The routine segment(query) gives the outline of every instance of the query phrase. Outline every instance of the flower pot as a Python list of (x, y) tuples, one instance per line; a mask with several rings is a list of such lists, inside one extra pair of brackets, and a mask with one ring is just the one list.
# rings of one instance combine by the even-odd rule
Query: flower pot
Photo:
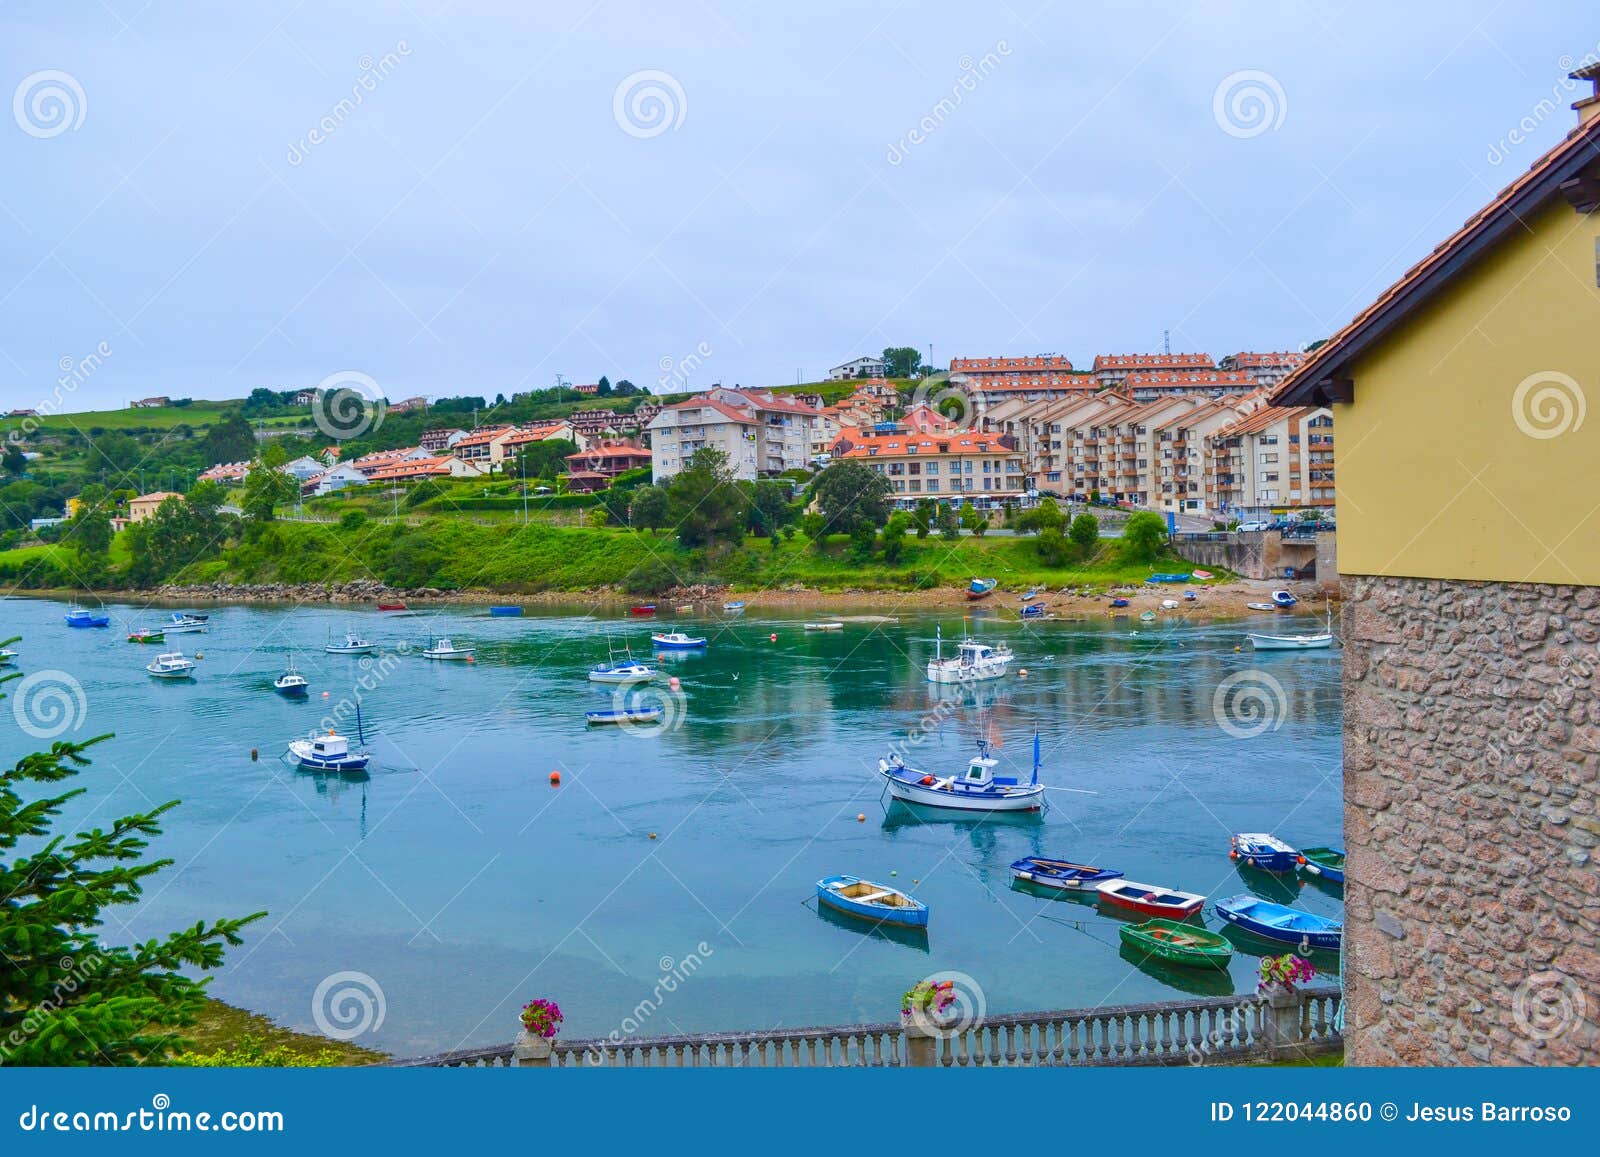
[(553, 1050), (553, 1039), (537, 1035), (524, 1028), (515, 1041), (514, 1048), (516, 1058), (521, 1062), (548, 1062)]

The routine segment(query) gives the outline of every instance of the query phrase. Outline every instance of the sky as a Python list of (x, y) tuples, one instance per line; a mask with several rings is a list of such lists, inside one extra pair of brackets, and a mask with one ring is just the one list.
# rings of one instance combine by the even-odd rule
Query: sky
[(609, 376), (661, 390), (816, 381), (834, 364), (896, 344), (931, 348), (931, 358), (1059, 353), (1086, 367), (1095, 354), (1172, 350), (1294, 349), (1334, 331), (1577, 123), (1565, 72), (1600, 50), (1600, 21), (1581, 3), (1172, 4), (820, 2), (802, 4), (353, 0), (219, 5), (168, 0), (3, 0), (0, 12), (0, 168), (0, 409), (98, 410), (152, 394), (219, 399), (364, 373), (388, 396), (508, 393)]

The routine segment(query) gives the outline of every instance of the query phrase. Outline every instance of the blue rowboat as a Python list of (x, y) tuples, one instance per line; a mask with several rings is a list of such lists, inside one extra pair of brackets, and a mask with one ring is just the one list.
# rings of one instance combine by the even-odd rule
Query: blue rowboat
[(1047, 605), (1041, 602), (1031, 602), (1022, 606), (1019, 611), (1020, 617), (1025, 620), (1030, 619), (1042, 619), (1046, 617)]
[(664, 709), (658, 705), (642, 707), (598, 710), (585, 713), (586, 723), (593, 724), (651, 723), (659, 721), (664, 713)]
[(1228, 923), (1269, 940), (1316, 949), (1340, 951), (1342, 940), (1342, 922), (1248, 895), (1238, 895), (1215, 903), (1217, 913)]
[(1015, 878), (1045, 887), (1074, 891), (1095, 892), (1101, 882), (1122, 877), (1124, 872), (1029, 855), (1010, 864), (1010, 868)]
[(708, 640), (704, 637), (692, 637), (682, 632), (664, 632), (651, 635), (652, 643), (660, 650), (685, 650), (705, 648)]
[(1299, 601), (1293, 594), (1286, 590), (1274, 590), (1271, 595), (1271, 599), (1274, 605), (1281, 608), (1286, 608), (1295, 606)]
[(928, 907), (895, 888), (849, 875), (835, 875), (818, 880), (815, 893), (819, 902), (844, 913), (874, 922), (921, 928), (928, 926)]
[(1164, 573), (1156, 573), (1151, 575), (1144, 581), (1148, 584), (1171, 584), (1188, 582), (1191, 578), (1191, 574), (1186, 572), (1182, 574)]
[(520, 617), (523, 613), (523, 608), (520, 606), (491, 606), (489, 609), (489, 614), (494, 617)]
[(1130, 606), (1130, 601), (1125, 598), (1118, 597), (1110, 599), (1110, 606), (1114, 608), (1124, 608)]
[(996, 588), (999, 580), (991, 578), (973, 578), (970, 582), (966, 592), (966, 597), (970, 600), (977, 600), (989, 596)]
[(1230, 858), (1258, 870), (1276, 873), (1289, 873), (1295, 870), (1300, 857), (1298, 851), (1273, 835), (1264, 833), (1238, 833), (1231, 837)]

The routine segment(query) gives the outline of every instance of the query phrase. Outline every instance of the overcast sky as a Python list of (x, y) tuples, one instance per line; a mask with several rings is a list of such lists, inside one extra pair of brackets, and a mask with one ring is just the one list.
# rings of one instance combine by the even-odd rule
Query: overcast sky
[(554, 3), (390, 0), (222, 5), (157, 0), (7, 0), (0, 8), (0, 221), (0, 380), (5, 408), (50, 404), (65, 366), (95, 365), (60, 408), (97, 409), (149, 394), (237, 398), (257, 386), (308, 386), (343, 370), (370, 374), (388, 395), (508, 392), (608, 376), (650, 385), (691, 358), (690, 383), (782, 384), (887, 345), (932, 345), (934, 358), (1055, 352), (1086, 365), (1096, 353), (1173, 350), (1293, 349), (1335, 329), (1575, 124), (1566, 71), (1600, 47), (1592, 3), (1321, 4), (842, 3)]

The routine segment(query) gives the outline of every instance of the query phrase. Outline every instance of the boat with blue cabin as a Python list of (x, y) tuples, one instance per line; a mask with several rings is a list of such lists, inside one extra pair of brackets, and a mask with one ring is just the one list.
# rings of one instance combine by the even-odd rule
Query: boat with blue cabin
[(1290, 873), (1296, 869), (1299, 855), (1296, 849), (1269, 833), (1237, 833), (1231, 837), (1230, 858), (1250, 867), (1263, 871), (1275, 873)]
[(657, 648), (664, 650), (688, 650), (706, 648), (708, 640), (704, 637), (692, 637), (681, 631), (659, 632), (651, 636), (652, 642)]
[(1122, 877), (1124, 872), (1036, 856), (1028, 856), (1010, 863), (1010, 868), (1015, 878), (1044, 887), (1070, 891), (1096, 892), (1102, 882)]
[(1027, 602), (1019, 608), (1019, 617), (1024, 620), (1036, 620), (1045, 618), (1048, 610), (1047, 604), (1040, 602)]
[(870, 921), (919, 928), (927, 927), (929, 911), (926, 905), (894, 887), (849, 875), (834, 875), (819, 880), (816, 885), (816, 896), (819, 902), (837, 910)]
[(97, 612), (93, 612), (77, 604), (71, 604), (63, 617), (67, 625), (72, 628), (105, 628), (109, 626), (109, 616), (103, 609)]
[(355, 772), (364, 771), (371, 759), (368, 752), (351, 750), (348, 738), (337, 735), (331, 727), (325, 735), (293, 740), (288, 745), (288, 753), (302, 769), (315, 771), (338, 772)]
[(1001, 777), (994, 774), (998, 762), (991, 754), (987, 739), (978, 741), (978, 753), (969, 763), (964, 774), (940, 777), (905, 764), (897, 751), (879, 760), (879, 773), (885, 778), (890, 796), (907, 803), (955, 810), (984, 812), (1037, 811), (1043, 808), (1045, 787), (1038, 782), (1040, 759), (1039, 735), (1035, 732), (1032, 780), (1025, 784), (1013, 777)]
[(208, 616), (198, 616), (185, 612), (172, 612), (164, 628), (169, 633), (201, 633), (205, 631), (208, 624)]
[(279, 694), (287, 698), (307, 698), (309, 682), (300, 674), (291, 658), (284, 672), (279, 675), (274, 681), (274, 690)]
[(980, 600), (989, 596), (996, 588), (999, 580), (992, 578), (972, 578), (966, 591), (966, 598), (971, 601)]
[(630, 657), (600, 664), (591, 669), (588, 674), (589, 681), (612, 684), (625, 684), (650, 681), (656, 677), (657, 671), (646, 664)]
[(1307, 948), (1341, 951), (1343, 922), (1245, 894), (1216, 901), (1215, 907), (1219, 916), (1230, 924), (1262, 938)]

